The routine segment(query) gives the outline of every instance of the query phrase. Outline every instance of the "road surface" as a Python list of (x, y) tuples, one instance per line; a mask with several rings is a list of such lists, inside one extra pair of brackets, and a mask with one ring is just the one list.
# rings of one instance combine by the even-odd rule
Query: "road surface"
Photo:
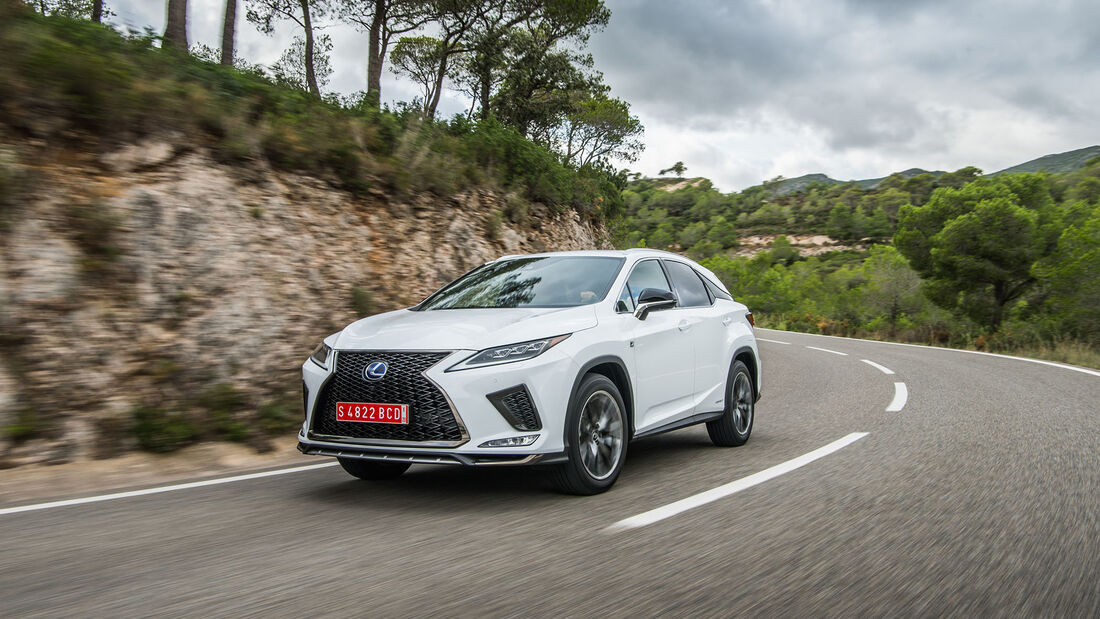
[[(714, 448), (700, 426), (631, 444), (626, 467), (612, 492), (593, 497), (566, 497), (549, 492), (545, 479), (525, 469), (467, 469), (417, 466), (393, 483), (361, 482), (330, 466), (113, 498), (97, 495), (61, 505), (0, 504), (0, 616), (517, 616), (782, 616), (923, 615), (1100, 616), (1100, 373), (980, 354), (759, 330), (766, 382), (751, 441), (741, 448)], [(302, 456), (303, 466), (327, 461)]]

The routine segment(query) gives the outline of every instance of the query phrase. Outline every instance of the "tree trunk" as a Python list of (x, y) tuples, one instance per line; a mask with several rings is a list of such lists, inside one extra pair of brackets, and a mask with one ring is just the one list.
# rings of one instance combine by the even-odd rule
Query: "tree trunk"
[(489, 107), (490, 103), (491, 87), (489, 76), (485, 75), (480, 79), (479, 92), (480, 109), (479, 116), (481, 120), (488, 120), (490, 110)]
[(102, 23), (103, 4), (103, 0), (94, 0), (93, 4), (92, 15), (92, 21), (96, 23)]
[(187, 37), (187, 0), (167, 0), (167, 20), (165, 32), (163, 38), (165, 44), (176, 49), (186, 52), (190, 49)]
[(220, 64), (224, 66), (233, 66), (235, 53), (235, 31), (237, 0), (226, 0), (222, 37), (221, 54), (221, 59)]
[(440, 98), (443, 85), (447, 70), (448, 57), (445, 52), (440, 60), (439, 66), (434, 85), (434, 91), (431, 96), (430, 101), (425, 103), (425, 117), (429, 119), (434, 119)]
[(376, 108), (380, 107), (380, 86), (384, 53), (382, 49), (381, 36), (382, 27), (387, 17), (387, 0), (375, 0), (372, 20), (369, 32), (368, 44), (367, 87), (368, 99)]
[(303, 18), (303, 24), (305, 35), (305, 54), (304, 63), (306, 71), (306, 79), (310, 93), (316, 98), (320, 99), (321, 95), (314, 70), (314, 37), (311, 20), (309, 0), (300, 0)]

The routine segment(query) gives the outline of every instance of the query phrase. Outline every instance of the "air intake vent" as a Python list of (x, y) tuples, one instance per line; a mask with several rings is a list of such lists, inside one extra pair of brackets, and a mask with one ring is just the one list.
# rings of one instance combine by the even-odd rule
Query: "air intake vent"
[(512, 427), (518, 430), (529, 431), (538, 430), (542, 427), (540, 419), (529, 392), (524, 384), (512, 388), (490, 394), (487, 397), (494, 406), (509, 423)]

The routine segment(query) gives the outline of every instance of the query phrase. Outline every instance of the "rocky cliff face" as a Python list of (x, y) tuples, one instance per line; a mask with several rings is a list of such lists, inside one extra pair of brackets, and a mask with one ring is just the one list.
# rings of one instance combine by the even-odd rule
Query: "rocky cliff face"
[(507, 197), (485, 189), (442, 198), (431, 195), (398, 196), (380, 190), (360, 199), (317, 179), (274, 172), (261, 167), (236, 168), (217, 163), (204, 152), (154, 140), (93, 159), (54, 160), (47, 164), (17, 167), (25, 187), (0, 234), (0, 356), (0, 461), (9, 464), (112, 455), (138, 445), (134, 427), (147, 411), (155, 423), (181, 422), (180, 441), (227, 437), (263, 446), (272, 428), (294, 426), (287, 416), (300, 415), (297, 368), (320, 339), (363, 314), (411, 305), (466, 270), (502, 254), (608, 246), (603, 230), (580, 220), (573, 211), (556, 214), (534, 205), (522, 227), (503, 217)]

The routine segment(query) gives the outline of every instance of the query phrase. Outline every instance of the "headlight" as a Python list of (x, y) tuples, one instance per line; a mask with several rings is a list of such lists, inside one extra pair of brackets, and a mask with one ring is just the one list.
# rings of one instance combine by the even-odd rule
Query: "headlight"
[(332, 353), (332, 348), (322, 342), (313, 352), (310, 357), (311, 360), (323, 368), (328, 369), (328, 362)]
[(454, 371), (522, 361), (536, 357), (569, 337), (569, 334), (549, 338), (524, 342), (486, 349), (479, 352), (451, 367), (447, 371)]

